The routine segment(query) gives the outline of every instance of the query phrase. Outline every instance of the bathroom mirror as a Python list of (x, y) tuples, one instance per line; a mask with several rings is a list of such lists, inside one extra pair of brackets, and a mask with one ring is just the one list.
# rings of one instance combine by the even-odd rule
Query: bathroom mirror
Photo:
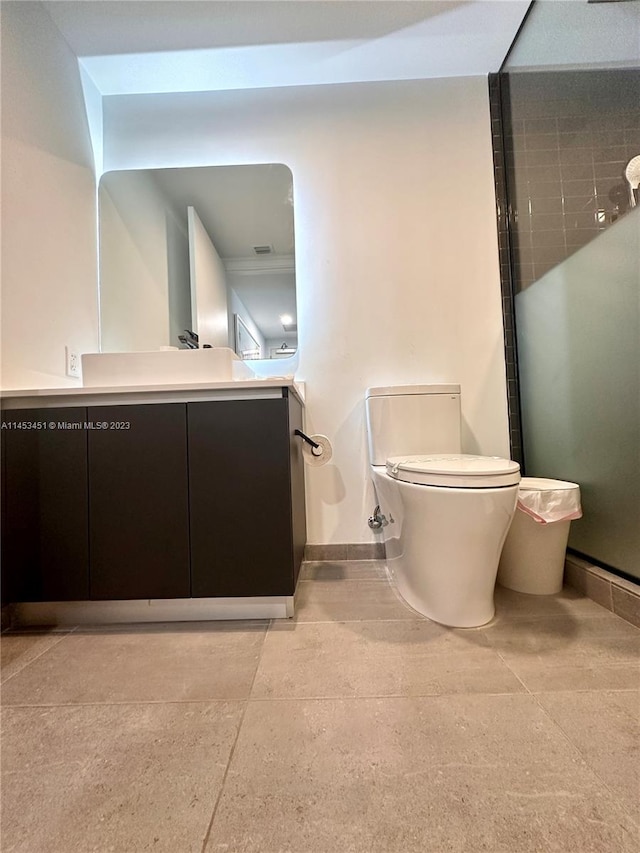
[(197, 334), (200, 346), (229, 346), (245, 359), (288, 358), (297, 351), (295, 254), (292, 173), (282, 164), (247, 165), (117, 171), (103, 174), (99, 187), (101, 348), (103, 352), (144, 351), (185, 346), (185, 329)]

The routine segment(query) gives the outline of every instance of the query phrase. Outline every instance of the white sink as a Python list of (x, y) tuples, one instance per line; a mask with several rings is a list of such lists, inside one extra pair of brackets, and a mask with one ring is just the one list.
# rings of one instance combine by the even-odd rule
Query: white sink
[(175, 350), (121, 353), (90, 353), (81, 355), (83, 386), (88, 387), (136, 386), (214, 382), (224, 382), (257, 378), (255, 374), (229, 347), (192, 350)]

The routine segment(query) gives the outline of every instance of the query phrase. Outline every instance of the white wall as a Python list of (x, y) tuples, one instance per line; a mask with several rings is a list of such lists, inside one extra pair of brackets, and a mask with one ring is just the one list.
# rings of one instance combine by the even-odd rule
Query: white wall
[[(307, 381), (306, 429), (327, 434), (334, 443), (334, 459), (327, 467), (307, 470), (309, 543), (365, 542), (374, 539), (365, 522), (374, 505), (369, 479), (364, 422), (364, 393), (368, 385), (421, 382), (461, 382), (463, 394), (464, 442), (466, 451), (509, 455), (506, 394), (487, 79), (483, 77), (237, 92), (105, 98), (105, 168), (124, 168), (277, 162), (290, 166), (294, 180), (300, 379)], [(276, 361), (273, 368), (280, 373), (286, 362)]]
[(198, 335), (200, 346), (208, 344), (214, 347), (227, 347), (229, 340), (227, 284), (224, 265), (208, 233), (193, 207), (187, 207), (191, 279), (192, 329)]
[(79, 70), (93, 153), (94, 168), (96, 175), (101, 175), (103, 171), (103, 112), (102, 95), (84, 68), (79, 63)]
[(35, 388), (78, 384), (65, 378), (65, 344), (82, 353), (98, 350), (98, 321), (96, 271), (96, 199), (92, 152), (77, 60), (39, 2), (2, 2), (2, 387), (7, 388)]

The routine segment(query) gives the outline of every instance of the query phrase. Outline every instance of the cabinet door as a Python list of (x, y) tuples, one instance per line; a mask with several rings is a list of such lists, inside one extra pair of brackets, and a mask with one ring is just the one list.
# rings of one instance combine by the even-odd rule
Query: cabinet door
[(121, 406), (89, 407), (89, 419), (94, 425), (107, 424), (109, 428), (89, 430), (89, 473), (91, 570), (90, 593), (92, 599), (135, 599), (188, 597), (190, 593), (189, 564), (186, 424), (186, 404), (150, 404)]
[(249, 596), (292, 595), (294, 588), (291, 518), (290, 467), (290, 439), (286, 398), (278, 399), (188, 403), (189, 463), (191, 524), (192, 596)]
[[(85, 428), (87, 413), (85, 408), (48, 408), (4, 411), (2, 417), (3, 468), (2, 553), (4, 597), (11, 601), (58, 601), (87, 599), (89, 590), (88, 522), (87, 513), (87, 435)], [(29, 424), (42, 424), (43, 428), (29, 428)], [(13, 428), (18, 423), (25, 425), (23, 429)]]

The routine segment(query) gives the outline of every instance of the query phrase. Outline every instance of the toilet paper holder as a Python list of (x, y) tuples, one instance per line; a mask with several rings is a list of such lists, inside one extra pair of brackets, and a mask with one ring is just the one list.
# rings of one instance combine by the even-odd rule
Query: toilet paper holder
[[(313, 440), (308, 436), (300, 430), (296, 428), (294, 431), (294, 435), (301, 437), (302, 439), (312, 447), (312, 453), (315, 455), (321, 455), (322, 451), (319, 444)], [(319, 453), (315, 452), (319, 449)]]

